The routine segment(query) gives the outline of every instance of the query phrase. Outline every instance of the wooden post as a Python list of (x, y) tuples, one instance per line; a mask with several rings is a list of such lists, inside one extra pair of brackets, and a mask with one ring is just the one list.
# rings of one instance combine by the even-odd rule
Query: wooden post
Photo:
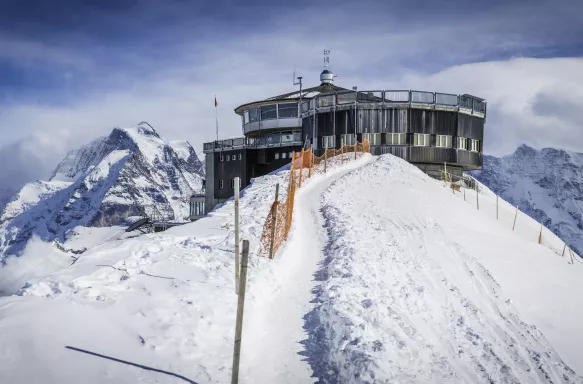
[(238, 384), (240, 356), (242, 336), (243, 315), (244, 307), (246, 285), (248, 261), (249, 244), (248, 240), (243, 240), (241, 271), (241, 281), (237, 307), (236, 324), (234, 346), (232, 373), (232, 384)]
[(569, 249), (571, 260), (571, 264), (574, 264), (573, 255), (572, 251), (569, 247)]
[(311, 145), (310, 156), (310, 160), (309, 173), (308, 177), (311, 178), (312, 168), (314, 155), (313, 152), (313, 148)]
[(543, 225), (541, 222), (541, 226), (539, 235), (538, 244), (542, 244), (542, 237)]
[(303, 164), (304, 155), (304, 151), (302, 149), (301, 153), (300, 158), (301, 165), (300, 166), (299, 183), (298, 188), (300, 188), (302, 183)]
[(235, 208), (235, 279), (236, 295), (239, 291), (239, 278), (240, 268), (239, 261), (240, 257), (239, 240), (240, 231), (239, 226), (239, 205), (240, 189), (239, 185), (240, 179), (239, 177), (235, 177), (234, 182), (235, 194), (234, 196), (235, 200), (234, 204)]
[(479, 211), (479, 197), (478, 186), (476, 183), (476, 196), (477, 208)]
[(567, 245), (565, 241), (564, 246), (564, 247), (561, 257), (564, 257), (565, 252)]
[(356, 134), (355, 137), (354, 152), (355, 156), (354, 159), (357, 160), (357, 145)]
[(270, 251), (269, 258), (273, 260), (274, 254), (274, 248), (275, 234), (277, 223), (277, 218), (279, 191), (279, 183), (276, 184), (275, 200), (275, 204), (272, 211), (273, 218), (272, 221), (271, 237), (270, 246)]
[(465, 185), (463, 189), (464, 189), (464, 201), (466, 201), (466, 190)]
[(496, 196), (496, 217), (498, 221), (499, 218), (499, 198), (497, 194)]
[(516, 207), (515, 219), (514, 217), (513, 232), (515, 229), (517, 219), (518, 211), (518, 204)]

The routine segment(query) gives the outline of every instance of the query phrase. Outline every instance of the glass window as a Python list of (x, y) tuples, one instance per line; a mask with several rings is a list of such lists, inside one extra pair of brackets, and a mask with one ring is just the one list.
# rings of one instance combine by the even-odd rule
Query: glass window
[(238, 159), (241, 160), (242, 159), (242, 155), (240, 152), (238, 155)]
[(289, 159), (293, 159), (293, 152), (289, 152), (289, 153), (288, 156), (289, 154)]
[(479, 140), (476, 140), (472, 139), (471, 142), (471, 151), (479, 152), (479, 144), (480, 144)]
[(275, 153), (274, 156), (277, 161), (279, 158), (279, 153)]
[(445, 147), (450, 148), (452, 145), (452, 136), (446, 135), (436, 135), (436, 146), (439, 147)]
[(380, 145), (381, 143), (381, 134), (379, 133), (364, 133), (363, 136), (363, 140), (368, 140), (371, 146), (372, 145)]
[(355, 144), (356, 139), (355, 135), (351, 134), (345, 134), (341, 135), (343, 145), (349, 146)]
[(224, 161), (224, 157), (221, 153), (220, 158), (220, 162), (223, 162)]
[(259, 120), (259, 116), (258, 109), (257, 107), (253, 107), (248, 110), (249, 114), (249, 122), (254, 122)]
[(404, 133), (388, 133), (386, 137), (388, 146), (389, 145), (405, 145), (406, 143), (406, 134)]
[(261, 106), (261, 120), (273, 119), (277, 118), (277, 107), (276, 103), (271, 105), (267, 105)]
[(247, 111), (244, 111), (243, 118), (243, 123), (245, 124), (249, 123), (249, 110), (245, 110)]
[(235, 161), (237, 157), (236, 155), (232, 155), (232, 160)]
[(429, 146), (430, 144), (430, 135), (428, 134), (414, 134), (414, 145), (417, 146)]
[(278, 107), (278, 113), (279, 118), (287, 118), (298, 117), (298, 104), (296, 103), (286, 103), (284, 104), (279, 104)]
[(223, 180), (219, 180), (219, 188), (222, 189), (223, 189), (224, 184), (223, 186)]
[(226, 155), (226, 161), (229, 161), (230, 159), (230, 155)]
[(323, 136), (322, 138), (323, 142), (322, 143), (324, 148), (328, 149), (329, 148), (335, 148), (335, 136)]
[(281, 154), (281, 158), (284, 159), (286, 159), (287, 155), (288, 154), (284, 152), (284, 153)]
[(458, 149), (467, 150), (467, 139), (463, 137), (458, 137)]

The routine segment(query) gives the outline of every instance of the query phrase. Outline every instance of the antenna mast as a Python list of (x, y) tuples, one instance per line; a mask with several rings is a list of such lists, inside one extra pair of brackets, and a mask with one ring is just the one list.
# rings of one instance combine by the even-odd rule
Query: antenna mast
[(299, 97), (298, 114), (298, 118), (300, 121), (300, 126), (301, 124), (302, 102), (302, 76), (298, 76), (297, 79), (298, 80), (296, 83), (296, 72), (294, 67), (293, 76), (293, 85), (298, 85), (299, 83), (300, 88)]

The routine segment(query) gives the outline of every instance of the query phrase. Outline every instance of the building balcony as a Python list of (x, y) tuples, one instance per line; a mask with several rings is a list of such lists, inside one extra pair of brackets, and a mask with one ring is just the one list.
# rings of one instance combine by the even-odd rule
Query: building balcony
[(243, 149), (250, 148), (254, 149), (259, 148), (284, 147), (302, 146), (302, 135), (299, 133), (281, 133), (252, 137), (244, 137), (215, 141), (202, 144), (204, 153), (208, 153), (227, 150)]

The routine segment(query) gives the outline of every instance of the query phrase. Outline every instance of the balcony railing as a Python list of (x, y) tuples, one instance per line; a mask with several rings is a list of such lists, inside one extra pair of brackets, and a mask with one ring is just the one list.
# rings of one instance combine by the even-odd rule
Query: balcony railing
[(478, 115), (485, 116), (486, 112), (486, 102), (478, 98), (468, 95), (461, 95), (433, 92), (406, 90), (393, 90), (351, 91), (346, 90), (329, 93), (321, 94), (313, 99), (303, 102), (301, 107), (302, 115), (310, 114), (315, 108), (322, 108), (355, 104), (368, 104), (372, 103), (387, 104), (399, 104), (437, 106), (443, 107), (449, 109), (463, 110)]
[(203, 145), (203, 152), (213, 152), (223, 150), (228, 150), (248, 148), (257, 148), (278, 147), (302, 145), (302, 140), (301, 133), (290, 133), (288, 134), (281, 133), (275, 134), (254, 137), (243, 137), (216, 141), (205, 143)]

